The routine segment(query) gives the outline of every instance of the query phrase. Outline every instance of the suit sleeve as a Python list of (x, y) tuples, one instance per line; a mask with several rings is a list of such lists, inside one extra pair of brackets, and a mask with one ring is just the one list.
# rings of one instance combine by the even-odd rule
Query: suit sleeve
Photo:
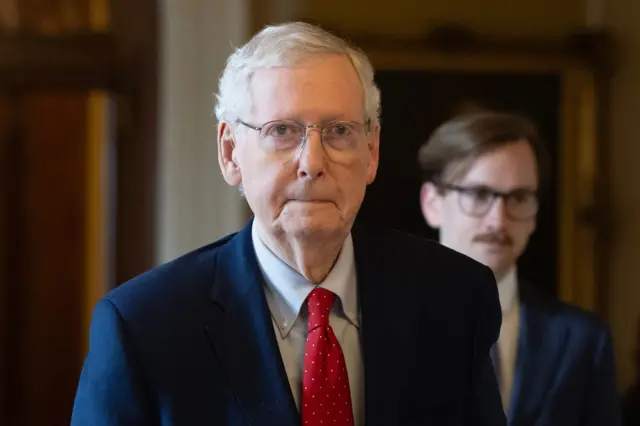
[(103, 299), (96, 305), (90, 329), (90, 348), (84, 364), (78, 386), (71, 419), (71, 426), (134, 426), (142, 426), (151, 424), (149, 401), (145, 398), (138, 370), (132, 358), (131, 348), (127, 341), (125, 325), (120, 314), (111, 301)]
[(481, 276), (481, 283), (476, 301), (477, 305), (475, 321), (475, 333), (472, 372), (472, 385), (471, 418), (468, 424), (474, 426), (506, 426), (506, 417), (503, 409), (500, 395), (490, 355), (491, 348), (498, 338), (502, 321), (502, 317), (497, 290), (497, 285), (493, 274), (487, 267)]
[(585, 405), (585, 411), (582, 424), (585, 426), (617, 426), (621, 425), (620, 399), (617, 390), (616, 376), (613, 347), (609, 331), (606, 329), (599, 334), (596, 349), (594, 353), (593, 370), (587, 390)]

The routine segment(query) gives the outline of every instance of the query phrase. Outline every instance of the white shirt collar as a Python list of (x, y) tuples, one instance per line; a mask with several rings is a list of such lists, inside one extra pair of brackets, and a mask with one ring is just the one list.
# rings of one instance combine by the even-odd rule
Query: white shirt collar
[[(288, 334), (299, 315), (303, 304), (309, 294), (316, 286), (305, 278), (279, 258), (265, 245), (259, 237), (255, 220), (252, 226), (252, 238), (257, 260), (266, 282), (266, 295), (271, 313), (279, 328), (283, 338)], [(336, 262), (326, 279), (318, 285), (336, 294), (337, 298), (333, 308), (340, 314), (344, 315), (354, 326), (359, 327), (359, 314), (356, 283), (356, 276), (353, 243), (350, 233), (346, 239)]]
[(517, 303), (519, 299), (518, 291), (517, 272), (516, 266), (514, 266), (497, 282), (500, 303), (503, 314), (510, 312), (513, 308), (515, 303)]

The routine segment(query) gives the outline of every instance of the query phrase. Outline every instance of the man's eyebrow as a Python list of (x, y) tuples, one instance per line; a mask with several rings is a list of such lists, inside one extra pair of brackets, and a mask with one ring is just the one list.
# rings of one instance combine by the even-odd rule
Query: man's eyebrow
[(296, 122), (302, 124), (326, 124), (338, 121), (359, 121), (356, 119), (350, 118), (350, 116), (344, 113), (337, 113), (321, 116), (319, 121), (311, 123), (304, 119), (300, 115), (294, 114), (284, 114), (280, 116), (268, 121), (291, 121)]
[(504, 191), (486, 183), (476, 182), (472, 181), (468, 182), (460, 183), (459, 186), (470, 189), (485, 189), (494, 191), (499, 192), (507, 192), (526, 191), (537, 192), (538, 188), (534, 186), (526, 185), (518, 186)]

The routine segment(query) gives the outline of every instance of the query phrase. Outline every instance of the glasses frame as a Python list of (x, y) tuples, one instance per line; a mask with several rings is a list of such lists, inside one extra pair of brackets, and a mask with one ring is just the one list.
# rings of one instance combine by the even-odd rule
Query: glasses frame
[[(518, 189), (510, 191), (499, 191), (491, 188), (474, 186), (468, 187), (458, 185), (437, 183), (436, 186), (442, 191), (454, 191), (458, 193), (458, 202), (460, 210), (467, 215), (476, 218), (481, 218), (487, 215), (491, 210), (497, 199), (502, 199), (505, 207), (505, 213), (511, 220), (522, 221), (530, 219), (534, 217), (538, 214), (540, 206), (538, 191), (534, 190), (530, 190)], [(535, 207), (525, 214), (514, 214), (513, 204), (510, 202), (516, 194), (524, 190), (534, 197), (535, 203)], [(490, 201), (482, 211), (473, 211), (466, 206), (463, 200), (464, 195), (470, 196), (474, 192), (479, 190), (485, 191), (491, 197)]]
[(371, 123), (371, 119), (369, 117), (364, 124), (356, 121), (349, 121), (345, 120), (339, 121), (333, 121), (323, 126), (315, 124), (307, 125), (302, 124), (293, 120), (272, 120), (265, 123), (260, 126), (253, 125), (237, 118), (236, 122), (250, 129), (257, 131), (262, 140), (266, 139), (269, 135), (263, 135), (262, 130), (271, 124), (276, 123), (283, 123), (296, 124), (305, 130), (300, 141), (301, 144), (305, 142), (308, 138), (308, 134), (309, 130), (314, 129), (320, 130), (321, 141), (324, 141), (324, 137), (326, 129), (341, 124), (354, 126), (352, 125), (363, 126), (364, 136), (369, 136), (371, 131), (370, 127)]

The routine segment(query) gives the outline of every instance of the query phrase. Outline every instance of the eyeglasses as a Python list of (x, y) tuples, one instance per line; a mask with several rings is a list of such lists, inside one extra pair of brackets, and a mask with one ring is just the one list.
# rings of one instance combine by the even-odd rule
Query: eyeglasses
[(352, 121), (342, 121), (332, 122), (324, 126), (314, 125), (304, 125), (295, 121), (285, 120), (270, 121), (260, 126), (255, 126), (238, 119), (237, 122), (249, 128), (259, 132), (260, 139), (264, 141), (268, 141), (273, 149), (278, 150), (290, 150), (296, 148), (307, 140), (309, 129), (319, 129), (322, 142), (334, 149), (342, 151), (353, 149), (359, 141), (369, 134), (370, 118), (365, 124)]
[(496, 199), (500, 198), (503, 200), (507, 216), (515, 220), (526, 220), (531, 218), (538, 213), (539, 203), (537, 191), (526, 189), (517, 189), (512, 191), (506, 192), (499, 191), (485, 186), (465, 187), (447, 184), (438, 184), (439, 189), (456, 191), (459, 195), (458, 199), (461, 210), (466, 214), (470, 216), (479, 218), (485, 216), (491, 209)]

